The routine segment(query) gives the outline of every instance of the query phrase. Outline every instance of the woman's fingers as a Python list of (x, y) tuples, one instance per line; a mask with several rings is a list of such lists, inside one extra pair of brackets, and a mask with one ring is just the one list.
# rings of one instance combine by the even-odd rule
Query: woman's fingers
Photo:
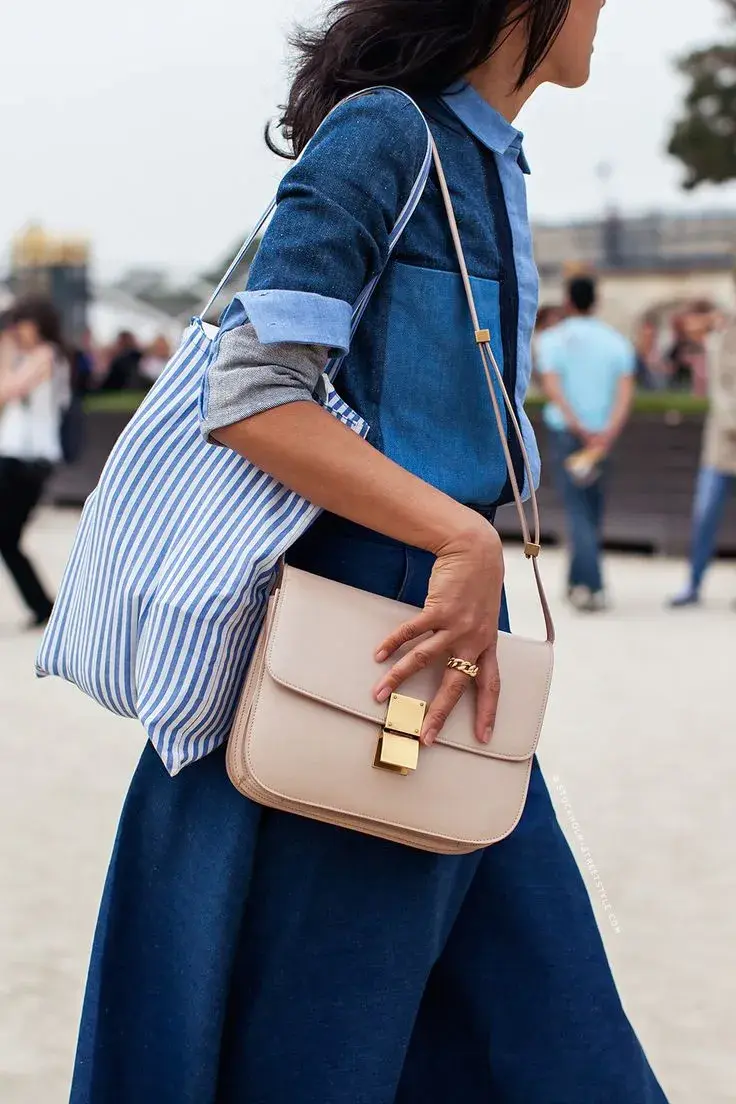
[(425, 610), (415, 618), (401, 625), (388, 637), (383, 641), (376, 651), (375, 656), (377, 662), (383, 662), (392, 656), (403, 646), (432, 630), (432, 620)]
[(501, 686), (501, 682), (496, 650), (494, 646), (486, 652), (479, 662), (480, 670), (477, 680), (476, 737), (480, 743), (488, 743), (492, 737), (495, 725)]
[[(501, 686), (495, 643), (478, 659), (479, 673), (475, 680), (459, 671), (447, 670), (437, 693), (428, 710), (422, 731), (422, 741), (428, 745), (434, 742), (465, 692), (473, 688), (477, 693), (475, 735), (480, 743), (488, 743), (492, 736), (495, 725)], [(440, 632), (422, 641), (396, 664), (381, 680), (375, 690), (376, 699), (383, 704), (407, 679), (420, 671), (441, 662), (445, 662), (452, 649), (452, 638), (447, 632)], [(466, 647), (462, 654), (470, 659), (473, 650)], [(399, 632), (409, 631), (411, 626), (405, 626)]]
[[(390, 694), (397, 690), (409, 677), (446, 658), (448, 654), (449, 634), (441, 632), (423, 640), (404, 656), (382, 677), (375, 690), (376, 700), (382, 703), (388, 700)], [(426, 628), (422, 630), (422, 635), (426, 632)]]
[(421, 740), (426, 745), (431, 745), (442, 730), (453, 710), (457, 705), (464, 694), (472, 685), (473, 680), (469, 676), (447, 669), (439, 690), (429, 708), (422, 731)]

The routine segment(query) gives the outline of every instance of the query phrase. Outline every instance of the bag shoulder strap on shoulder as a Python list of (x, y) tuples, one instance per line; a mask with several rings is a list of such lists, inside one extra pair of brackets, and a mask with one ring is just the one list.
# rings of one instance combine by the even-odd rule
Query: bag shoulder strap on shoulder
[[(358, 92), (342, 100), (323, 120), (322, 127), (336, 110), (345, 104), (380, 91), (392, 91), (401, 96), (414, 106), (424, 122), (427, 134), (427, 147), (424, 160), (407, 202), (398, 217), (389, 239), (389, 257), (393, 252), (412, 217), (423, 195), (432, 166), (432, 136), (425, 117), (413, 99), (401, 90), (384, 86), (376, 86)], [(206, 317), (276, 209), (277, 201), (275, 196), (265, 211), (243, 243), (225, 272), (200, 314), (202, 320)], [(352, 330), (354, 334), (380, 278), (380, 273), (364, 289), (354, 307)], [(330, 373), (333, 378), (339, 368), (340, 360)], [(308, 144), (301, 156), (310, 148)]]

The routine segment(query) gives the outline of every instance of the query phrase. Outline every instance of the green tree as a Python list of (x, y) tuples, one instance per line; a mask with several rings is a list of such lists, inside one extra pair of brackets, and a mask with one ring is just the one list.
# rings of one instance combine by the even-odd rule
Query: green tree
[(683, 163), (686, 169), (683, 187), (690, 190), (705, 182), (720, 184), (736, 178), (736, 0), (721, 0), (728, 10), (729, 26), (722, 43), (693, 52), (678, 63), (679, 70), (689, 81), (683, 117), (675, 124), (668, 151)]

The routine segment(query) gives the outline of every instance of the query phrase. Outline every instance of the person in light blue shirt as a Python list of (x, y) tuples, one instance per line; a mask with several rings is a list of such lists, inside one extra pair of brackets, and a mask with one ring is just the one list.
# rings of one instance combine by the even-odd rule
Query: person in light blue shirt
[[(575, 606), (588, 612), (604, 609), (606, 604), (601, 559), (601, 552), (608, 457), (627, 421), (633, 396), (636, 356), (633, 344), (595, 316), (597, 298), (595, 281), (587, 277), (577, 277), (568, 286), (568, 316), (565, 321), (540, 336), (537, 348), (538, 366), (547, 403), (544, 417), (550, 433), (556, 478), (567, 516), (571, 553), (568, 577), (568, 595)], [(594, 466), (583, 477), (570, 469), (570, 457), (588, 450)]]

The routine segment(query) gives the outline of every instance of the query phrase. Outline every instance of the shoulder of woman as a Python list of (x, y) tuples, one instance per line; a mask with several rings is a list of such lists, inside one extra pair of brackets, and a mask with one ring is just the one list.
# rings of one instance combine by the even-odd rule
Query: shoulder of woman
[(429, 137), (427, 124), (418, 106), (405, 94), (393, 88), (378, 88), (341, 102), (324, 121), (303, 155), (302, 162), (326, 160), (333, 166), (337, 161), (363, 168), (372, 174), (386, 172), (411, 188), (417, 178), (427, 154)]

